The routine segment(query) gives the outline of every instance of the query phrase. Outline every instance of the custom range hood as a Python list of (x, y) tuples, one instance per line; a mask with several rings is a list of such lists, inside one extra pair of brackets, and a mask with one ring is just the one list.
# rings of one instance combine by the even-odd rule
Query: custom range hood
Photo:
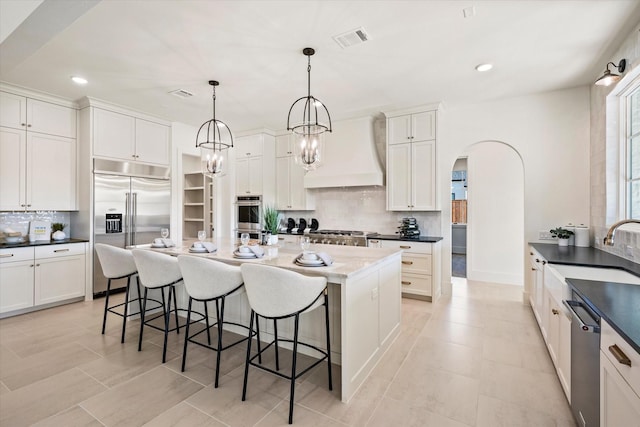
[(324, 158), (322, 162), (322, 166), (315, 170), (307, 172), (304, 178), (304, 188), (313, 188), (345, 187), (364, 186), (383, 186), (383, 173), (376, 151), (373, 133), (373, 117), (365, 117), (356, 119), (333, 122), (333, 132), (325, 134)]

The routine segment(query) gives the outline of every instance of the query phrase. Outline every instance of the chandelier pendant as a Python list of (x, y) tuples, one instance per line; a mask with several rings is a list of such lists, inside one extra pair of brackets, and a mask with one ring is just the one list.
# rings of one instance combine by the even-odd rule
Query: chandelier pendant
[(228, 126), (223, 122), (216, 119), (216, 88), (219, 84), (219, 81), (212, 80), (207, 83), (213, 87), (213, 118), (200, 126), (196, 138), (196, 147), (201, 149), (201, 167), (204, 175), (210, 177), (218, 177), (224, 175), (226, 171), (224, 167), (225, 164), (224, 159), (226, 150), (233, 147), (233, 136)]

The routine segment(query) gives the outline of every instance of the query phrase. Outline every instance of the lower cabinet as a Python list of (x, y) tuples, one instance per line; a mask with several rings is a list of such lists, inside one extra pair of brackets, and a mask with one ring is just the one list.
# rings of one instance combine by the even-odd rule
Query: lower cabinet
[(602, 320), (601, 329), (600, 364), (600, 427), (636, 426), (640, 426), (640, 354), (636, 351), (614, 331), (612, 327)]
[(546, 315), (547, 321), (547, 330), (546, 341), (548, 350), (551, 358), (556, 368), (556, 372), (568, 400), (570, 401), (571, 394), (570, 390), (571, 384), (570, 378), (571, 372), (571, 319), (561, 303), (555, 299), (551, 293), (547, 293)]
[(0, 250), (0, 313), (6, 313), (68, 300), (84, 296), (85, 292), (85, 243), (61, 244)]

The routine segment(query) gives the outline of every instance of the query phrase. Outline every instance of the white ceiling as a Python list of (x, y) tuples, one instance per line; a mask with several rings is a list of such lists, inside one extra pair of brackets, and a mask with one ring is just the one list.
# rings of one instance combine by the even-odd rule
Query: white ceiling
[[(293, 101), (306, 94), (306, 57), (300, 52), (305, 46), (313, 47), (311, 92), (326, 105), (335, 120), (434, 102), (449, 104), (466, 103), (590, 84), (604, 69), (607, 58), (640, 20), (640, 0), (466, 1), (275, 1), (73, 0), (46, 0), (0, 44), (0, 80), (75, 100), (87, 95), (196, 127), (211, 117), (211, 90), (206, 81), (216, 78), (221, 84), (217, 91), (217, 118), (226, 122), (234, 132), (264, 127), (279, 131), (285, 128), (288, 110)], [(363, 26), (372, 40), (343, 50), (331, 36)], [(478, 74), (473, 68), (484, 61), (494, 63), (493, 71)], [(195, 94), (191, 99), (181, 99), (167, 93), (181, 88)], [(83, 75), (90, 83), (81, 88), (68, 79), (73, 75)], [(463, 18), (463, 8), (475, 7), (476, 16)]]

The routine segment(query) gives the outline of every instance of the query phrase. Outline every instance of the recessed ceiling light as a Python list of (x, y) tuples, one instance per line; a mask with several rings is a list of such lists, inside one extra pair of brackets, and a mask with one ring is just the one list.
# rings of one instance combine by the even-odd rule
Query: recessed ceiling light
[(72, 76), (71, 78), (73, 82), (79, 85), (84, 85), (88, 83), (88, 82), (85, 78), (77, 76)]
[(490, 70), (493, 68), (493, 65), (488, 63), (484, 63), (476, 66), (475, 69), (480, 72), (482, 72)]

